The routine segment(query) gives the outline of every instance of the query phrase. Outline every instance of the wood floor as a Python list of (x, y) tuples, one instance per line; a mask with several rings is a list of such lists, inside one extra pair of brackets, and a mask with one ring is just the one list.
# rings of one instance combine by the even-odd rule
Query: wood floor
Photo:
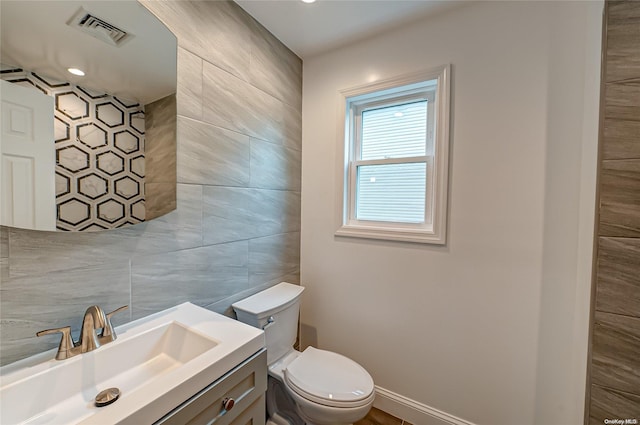
[(355, 423), (354, 425), (413, 425), (408, 422), (398, 418), (376, 408), (372, 408), (368, 415), (363, 419)]

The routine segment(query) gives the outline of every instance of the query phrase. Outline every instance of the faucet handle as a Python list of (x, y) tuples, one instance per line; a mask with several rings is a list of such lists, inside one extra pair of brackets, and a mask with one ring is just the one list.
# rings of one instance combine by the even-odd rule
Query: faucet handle
[(101, 337), (108, 339), (108, 342), (115, 340), (117, 336), (116, 335), (112, 325), (111, 320), (112, 316), (122, 311), (126, 310), (130, 306), (126, 305), (121, 307), (105, 315), (106, 318), (105, 325), (102, 332)]
[(74, 345), (71, 335), (71, 327), (69, 326), (59, 328), (49, 329), (37, 332), (36, 335), (38, 337), (51, 334), (60, 333), (62, 334), (61, 340), (55, 358), (58, 360), (63, 360), (71, 357), (70, 352)]
[(106, 317), (109, 321), (113, 315), (120, 312), (125, 310), (129, 308), (129, 306), (128, 305), (124, 305), (111, 312), (106, 314)]

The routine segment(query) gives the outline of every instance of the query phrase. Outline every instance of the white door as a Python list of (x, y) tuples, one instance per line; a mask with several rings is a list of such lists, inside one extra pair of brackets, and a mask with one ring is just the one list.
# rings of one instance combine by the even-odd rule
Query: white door
[(9, 226), (42, 230), (56, 230), (55, 175), (54, 99), (36, 90), (0, 80), (1, 125), (0, 130), (0, 152), (1, 156), (0, 167), (0, 224)]

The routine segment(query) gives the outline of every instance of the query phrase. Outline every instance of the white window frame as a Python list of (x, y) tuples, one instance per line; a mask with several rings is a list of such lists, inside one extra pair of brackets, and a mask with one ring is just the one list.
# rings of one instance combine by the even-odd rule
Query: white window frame
[[(388, 240), (436, 244), (446, 244), (449, 151), (450, 65), (445, 65), (433, 69), (376, 82), (340, 91), (339, 139), (338, 184), (339, 206), (336, 235), (341, 236)], [(404, 162), (425, 162), (427, 170), (427, 180), (425, 202), (425, 218), (423, 223), (407, 223), (358, 220), (355, 216), (356, 202), (357, 167), (364, 165), (391, 164)], [(428, 139), (432, 138), (433, 150), (431, 155), (407, 158), (360, 160), (360, 151), (359, 131), (362, 111), (374, 107), (377, 103), (387, 105), (396, 100), (400, 103), (413, 100), (424, 99), (426, 95), (429, 103), (427, 122)], [(437, 81), (435, 90), (428, 88), (435, 85), (431, 81)]]

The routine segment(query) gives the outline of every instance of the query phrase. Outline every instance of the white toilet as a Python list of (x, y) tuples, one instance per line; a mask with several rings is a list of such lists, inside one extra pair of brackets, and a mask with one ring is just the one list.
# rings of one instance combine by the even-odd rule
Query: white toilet
[(310, 347), (301, 352), (294, 350), (293, 345), (296, 340), (301, 293), (305, 288), (284, 282), (231, 305), (240, 321), (265, 330), (269, 379), (267, 394), (267, 411), (269, 415), (268, 425), (343, 425), (350, 424), (365, 417), (373, 403), (375, 395), (373, 379), (364, 368), (352, 360), (339, 354)]

